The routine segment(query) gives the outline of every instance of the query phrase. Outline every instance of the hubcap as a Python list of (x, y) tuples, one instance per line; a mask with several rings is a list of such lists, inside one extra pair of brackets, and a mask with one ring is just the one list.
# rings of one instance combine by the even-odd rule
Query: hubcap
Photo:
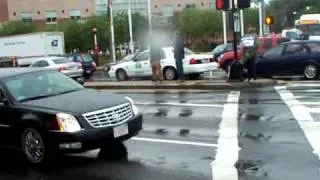
[(165, 73), (165, 76), (167, 80), (173, 80), (174, 78), (174, 74), (175, 74), (173, 70), (171, 69), (167, 69)]
[(22, 143), (24, 152), (27, 158), (33, 163), (38, 163), (42, 161), (44, 157), (45, 150), (43, 141), (40, 135), (36, 130), (32, 129), (26, 129), (22, 136)]
[(310, 79), (315, 78), (317, 74), (317, 67), (313, 65), (308, 65), (307, 67), (306, 65), (305, 71), (306, 72), (304, 72), (306, 77)]

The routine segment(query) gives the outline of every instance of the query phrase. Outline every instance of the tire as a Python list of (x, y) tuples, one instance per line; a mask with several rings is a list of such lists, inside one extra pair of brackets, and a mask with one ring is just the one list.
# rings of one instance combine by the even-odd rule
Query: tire
[(110, 140), (112, 141), (108, 141), (100, 147), (100, 151), (98, 155), (98, 158), (104, 160), (122, 161), (127, 161), (128, 159), (128, 153), (127, 149), (123, 143), (124, 142), (122, 142), (118, 140)]
[(164, 73), (163, 78), (164, 76), (165, 80), (170, 80), (168, 81), (175, 80), (177, 79), (177, 70), (175, 68), (171, 67), (166, 67), (164, 70), (163, 75)]
[(319, 76), (319, 67), (314, 64), (309, 64), (307, 65), (306, 65), (303, 72), (304, 74), (305, 79), (309, 80), (313, 80), (318, 78)]
[(53, 163), (57, 154), (58, 154), (57, 147), (52, 144), (49, 145), (45, 136), (38, 128), (31, 127), (23, 128), (20, 139), (22, 149), (24, 156), (28, 163), (35, 167), (41, 168), (42, 167), (50, 165), (51, 165), (55, 164)]
[(116, 77), (118, 81), (124, 81), (128, 80), (128, 77), (126, 72), (124, 71), (126, 70), (120, 69), (116, 71)]

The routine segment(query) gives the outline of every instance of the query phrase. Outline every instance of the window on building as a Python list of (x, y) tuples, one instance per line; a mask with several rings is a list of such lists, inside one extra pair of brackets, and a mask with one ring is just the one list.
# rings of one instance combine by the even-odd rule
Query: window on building
[(70, 19), (76, 20), (80, 20), (81, 18), (81, 11), (79, 10), (71, 10), (69, 11)]
[(56, 23), (57, 21), (57, 15), (56, 11), (46, 11), (46, 22), (49, 23)]
[(21, 16), (21, 20), (26, 23), (31, 23), (33, 19), (33, 15), (32, 12), (23, 12), (19, 15)]
[(162, 5), (163, 16), (169, 17), (174, 15), (174, 12), (173, 5), (172, 5), (166, 4), (168, 5)]

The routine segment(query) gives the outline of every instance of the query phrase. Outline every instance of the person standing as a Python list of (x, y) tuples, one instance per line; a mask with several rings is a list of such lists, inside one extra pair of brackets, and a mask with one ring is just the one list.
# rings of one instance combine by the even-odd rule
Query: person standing
[(256, 58), (258, 45), (258, 41), (256, 37), (254, 36), (250, 36), (252, 37), (247, 37), (245, 41), (242, 43), (244, 44), (243, 55), (244, 63), (247, 68), (248, 72), (248, 81), (252, 81), (256, 80)]
[(178, 74), (178, 80), (183, 81), (184, 81), (184, 75), (183, 64), (183, 60), (185, 57), (184, 45), (184, 41), (183, 36), (179, 33), (181, 32), (177, 32), (176, 34), (174, 50), (174, 56), (176, 63), (177, 70)]
[(150, 62), (152, 70), (152, 75), (153, 73), (152, 80), (153, 81), (163, 81), (163, 77), (161, 65), (161, 48), (157, 41), (152, 41), (151, 45), (150, 56)]

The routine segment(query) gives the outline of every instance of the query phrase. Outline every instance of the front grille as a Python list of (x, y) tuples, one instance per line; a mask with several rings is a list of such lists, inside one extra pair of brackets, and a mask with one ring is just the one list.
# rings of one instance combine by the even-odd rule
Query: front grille
[(92, 127), (96, 128), (109, 127), (116, 126), (123, 123), (127, 121), (133, 117), (133, 113), (131, 105), (128, 103), (97, 111), (87, 113), (83, 114), (83, 116), (88, 122)]

